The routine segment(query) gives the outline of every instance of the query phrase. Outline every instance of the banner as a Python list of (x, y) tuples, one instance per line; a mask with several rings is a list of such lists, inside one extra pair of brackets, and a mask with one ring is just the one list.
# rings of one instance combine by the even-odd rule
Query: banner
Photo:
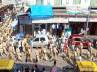
[(51, 17), (53, 16), (53, 11), (51, 6), (47, 6), (39, 5), (35, 5), (31, 7), (31, 10), (30, 15), (32, 19), (36, 19), (40, 18)]

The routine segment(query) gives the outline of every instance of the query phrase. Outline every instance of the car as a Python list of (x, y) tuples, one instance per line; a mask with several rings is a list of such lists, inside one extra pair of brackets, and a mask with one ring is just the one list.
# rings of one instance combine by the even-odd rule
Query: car
[(39, 35), (35, 36), (30, 42), (31, 42), (31, 45), (33, 48), (38, 47), (47, 46), (49, 44), (49, 40), (47, 35)]
[(86, 39), (85, 39), (83, 35), (75, 34), (73, 34), (73, 36), (72, 34), (68, 40), (68, 45), (70, 46), (75, 45), (76, 47), (80, 47), (81, 45), (82, 42), (83, 48), (87, 48), (91, 46), (89, 45), (92, 45), (92, 42)]

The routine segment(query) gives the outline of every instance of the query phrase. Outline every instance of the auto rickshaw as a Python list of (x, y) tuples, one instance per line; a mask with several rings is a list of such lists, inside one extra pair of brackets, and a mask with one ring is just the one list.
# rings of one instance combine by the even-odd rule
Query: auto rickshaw
[(13, 70), (15, 69), (13, 68), (14, 66), (14, 60), (8, 59), (0, 59), (0, 72), (15, 72)]
[(95, 62), (89, 61), (77, 61), (76, 64), (76, 68), (77, 72), (97, 72), (97, 66)]

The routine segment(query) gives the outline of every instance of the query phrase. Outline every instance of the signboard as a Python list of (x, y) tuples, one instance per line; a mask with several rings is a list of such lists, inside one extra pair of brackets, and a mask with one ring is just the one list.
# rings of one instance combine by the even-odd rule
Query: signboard
[(34, 5), (31, 7), (31, 11), (30, 15), (32, 19), (47, 18), (45, 17), (49, 18), (47, 17), (52, 17), (53, 15), (52, 6), (48, 5), (49, 6), (39, 5)]
[(67, 6), (66, 8), (68, 13), (69, 12), (72, 14), (76, 14), (81, 13), (88, 14), (89, 13), (88, 8), (89, 7), (84, 8), (86, 7), (82, 7), (79, 5), (74, 5), (70, 6)]
[(79, 6), (71, 5), (73, 6), (67, 6), (66, 8), (68, 12), (80, 12), (81, 11), (81, 7)]
[(71, 17), (70, 19), (69, 17), (69, 21), (76, 22), (86, 22), (87, 20), (87, 18), (75, 18)]

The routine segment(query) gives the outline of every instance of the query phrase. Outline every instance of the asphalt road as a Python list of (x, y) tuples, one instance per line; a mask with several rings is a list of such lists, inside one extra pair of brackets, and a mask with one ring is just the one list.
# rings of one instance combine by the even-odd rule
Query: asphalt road
[[(58, 55), (57, 59), (56, 57), (57, 64), (56, 64), (58, 68), (59, 72), (62, 72), (62, 68), (68, 65), (71, 65), (71, 63), (67, 61), (67, 60), (62, 58), (61, 55), (62, 54)], [(41, 70), (44, 66), (46, 70), (46, 72), (49, 72), (51, 68), (53, 65), (53, 60), (47, 60), (49, 61), (41, 60), (37, 62), (38, 67), (39, 67)], [(25, 58), (26, 58), (24, 54), (22, 52), (22, 59), (23, 61), (22, 62), (18, 61), (14, 61), (17, 63), (15, 64), (20, 64), (26, 67), (27, 66), (29, 66), (31, 70), (32, 65), (36, 63), (34, 62), (25, 62)], [(32, 58), (35, 59), (35, 50), (37, 49), (32, 49)], [(97, 50), (93, 49), (92, 48), (92, 53), (97, 53)], [(83, 50), (83, 53), (87, 53), (87, 50)], [(5, 54), (3, 57), (0, 58), (6, 58)], [(7, 56), (7, 58), (8, 58), (8, 57)]]

